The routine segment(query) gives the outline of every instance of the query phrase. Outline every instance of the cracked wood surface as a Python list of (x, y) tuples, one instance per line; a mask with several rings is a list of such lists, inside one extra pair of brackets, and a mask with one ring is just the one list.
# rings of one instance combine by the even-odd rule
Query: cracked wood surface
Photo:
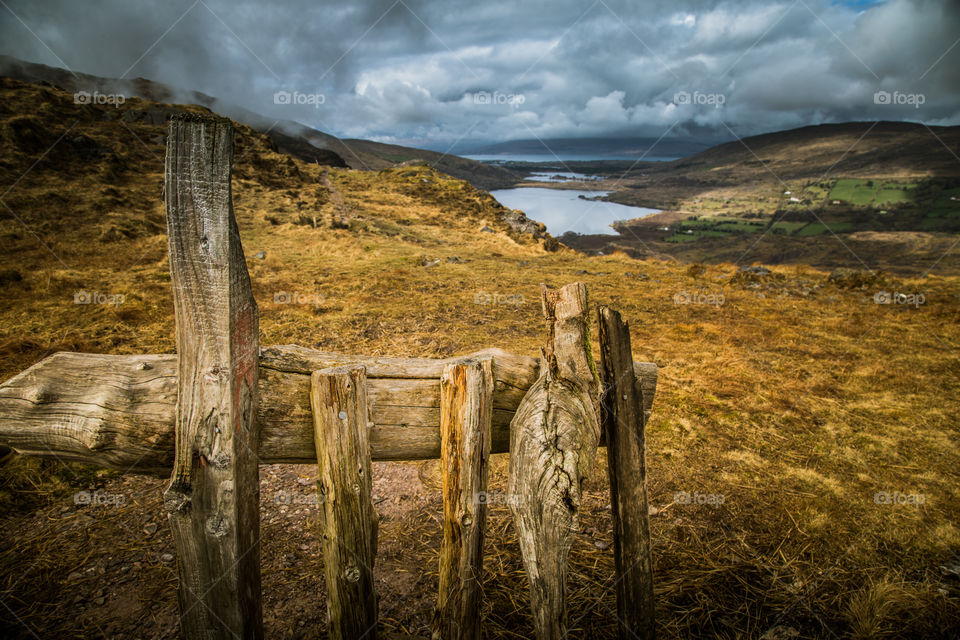
[(181, 114), (170, 119), (165, 174), (166, 209), (171, 276), (175, 308), (178, 363), (174, 471), (164, 497), (177, 554), (181, 635), (188, 639), (262, 638), (259, 543), (259, 490), (256, 406), (258, 374), (258, 314), (232, 209), (230, 179), (233, 143), (233, 124), (222, 118)]
[(311, 379), (311, 401), (313, 409), (318, 477), (317, 485), (320, 508), (329, 637), (338, 640), (376, 639), (378, 614), (374, 575), (378, 523), (372, 500), (372, 478), (368, 436), (369, 420), (365, 368), (361, 365), (322, 369), (313, 373)]
[(537, 638), (543, 640), (564, 638), (566, 634), (566, 589), (567, 557), (579, 527), (578, 518), (584, 480), (591, 470), (600, 437), (599, 406), (599, 383), (589, 349), (587, 288), (581, 283), (574, 283), (557, 290), (541, 286), (544, 313), (550, 326), (550, 338), (544, 350), (544, 364), (540, 376), (521, 401), (511, 425), (511, 453), (507, 499), (517, 527), (521, 551), (528, 579)]
[(653, 575), (650, 538), (645, 455), (645, 423), (643, 391), (633, 369), (629, 328), (616, 311), (602, 305), (597, 312), (602, 376), (604, 388), (601, 416), (607, 443), (608, 469), (614, 530), (615, 584), (617, 599), (618, 637), (622, 639), (654, 640), (655, 636)]
[(491, 428), (493, 389), (493, 360), (488, 356), (445, 366), (441, 381), (441, 460), (443, 503), (443, 539), (440, 552), (438, 598), (433, 627), (435, 640), (479, 640), (481, 636), (482, 559), (487, 505), (486, 497)]
[[(175, 355), (105, 355), (61, 352), (53, 354), (0, 386), (0, 442), (24, 454), (84, 462), (131, 472), (169, 476), (173, 461), (177, 384), (177, 360)], [(373, 423), (369, 437), (373, 460), (411, 460), (440, 457), (440, 375), (445, 365), (466, 358), (493, 357), (494, 363), (491, 453), (507, 452), (510, 441), (510, 423), (521, 400), (538, 376), (540, 359), (491, 350), (445, 360), (372, 357), (323, 352), (289, 346), (263, 347), (259, 369), (257, 414), (260, 434), (259, 457), (263, 463), (315, 463), (313, 420), (310, 411), (310, 374), (314, 369), (359, 363), (365, 366)], [(653, 404), (658, 368), (650, 363), (635, 363), (647, 411)]]

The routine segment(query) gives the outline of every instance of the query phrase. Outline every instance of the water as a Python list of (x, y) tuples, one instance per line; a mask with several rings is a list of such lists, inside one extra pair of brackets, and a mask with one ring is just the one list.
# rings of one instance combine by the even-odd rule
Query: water
[(651, 156), (645, 156), (603, 155), (556, 153), (556, 155), (551, 153), (539, 154), (506, 154), (499, 154), (465, 155), (461, 157), (482, 162), (496, 163), (511, 162), (524, 162), (542, 164), (560, 165), (564, 162), (617, 161), (668, 162), (676, 159), (679, 157)]
[(601, 177), (574, 172), (558, 171), (550, 171), (546, 172), (534, 172), (523, 180), (531, 181), (553, 183), (558, 183), (574, 181), (593, 181), (602, 180)]
[(625, 220), (643, 217), (659, 212), (659, 210), (624, 205), (603, 201), (581, 199), (581, 195), (590, 198), (605, 196), (610, 192), (602, 191), (593, 191), (524, 187), (519, 188), (495, 190), (490, 192), (501, 204), (512, 209), (520, 209), (530, 218), (544, 223), (549, 233), (555, 236), (571, 231), (582, 234), (616, 234), (609, 224), (617, 220)]

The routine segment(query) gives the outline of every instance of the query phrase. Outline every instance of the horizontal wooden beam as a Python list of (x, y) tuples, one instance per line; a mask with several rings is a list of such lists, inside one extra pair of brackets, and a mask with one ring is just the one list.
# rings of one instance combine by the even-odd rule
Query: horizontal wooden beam
[[(62, 352), (52, 355), (0, 386), (0, 442), (23, 454), (89, 463), (130, 472), (168, 475), (173, 466), (177, 384), (177, 359), (175, 355), (105, 355)], [(491, 454), (509, 451), (511, 421), (519, 403), (539, 374), (539, 359), (493, 349), (446, 359), (372, 357), (316, 351), (294, 346), (263, 347), (259, 363), (259, 458), (261, 463), (316, 463), (310, 398), (310, 372), (337, 366), (364, 365), (373, 422), (370, 434), (372, 460), (410, 460), (440, 458), (440, 379), (444, 367), (468, 357), (491, 356), (495, 362)], [(653, 403), (658, 369), (653, 363), (634, 363), (647, 412)]]

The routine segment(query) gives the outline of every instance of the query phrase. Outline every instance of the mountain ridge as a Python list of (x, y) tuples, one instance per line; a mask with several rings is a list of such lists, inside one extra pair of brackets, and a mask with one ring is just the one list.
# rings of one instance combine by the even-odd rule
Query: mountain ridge
[(343, 139), (292, 120), (272, 119), (235, 104), (195, 90), (183, 89), (144, 78), (114, 79), (57, 68), (0, 54), (0, 75), (31, 83), (46, 83), (72, 93), (80, 92), (130, 95), (161, 103), (196, 104), (249, 126), (266, 135), (282, 150), (304, 161), (329, 166), (347, 166), (357, 169), (376, 171), (408, 162), (418, 160), (454, 177), (468, 180), (477, 188), (492, 189), (508, 186), (523, 178), (521, 173), (439, 152), (355, 139)]

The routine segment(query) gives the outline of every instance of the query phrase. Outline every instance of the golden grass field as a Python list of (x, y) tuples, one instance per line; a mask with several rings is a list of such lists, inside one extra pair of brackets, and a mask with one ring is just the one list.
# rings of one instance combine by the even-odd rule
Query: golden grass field
[[(662, 638), (835, 638), (956, 637), (960, 632), (960, 446), (960, 278), (938, 276), (936, 267), (924, 278), (858, 276), (839, 284), (811, 267), (777, 267), (770, 275), (746, 278), (731, 264), (696, 266), (615, 255), (590, 257), (562, 248), (554, 253), (508, 229), (488, 195), (422, 166), (366, 172), (306, 165), (270, 151), (263, 138), (242, 127), (235, 148), (234, 205), (260, 314), (261, 342), (367, 354), (440, 357), (494, 347), (534, 355), (547, 336), (539, 305), (539, 285), (585, 281), (593, 303), (609, 304), (629, 322), (635, 359), (657, 362), (661, 379), (646, 435), (658, 624)], [(108, 353), (173, 352), (174, 340), (162, 198), (163, 127), (140, 120), (103, 119), (102, 108), (73, 105), (67, 93), (4, 80), (1, 113), (3, 142), (0, 275), (5, 302), (0, 311), (0, 375), (5, 380), (51, 353), (64, 350)], [(110, 615), (156, 620), (143, 637), (166, 637), (159, 626), (175, 612), (175, 569), (149, 559), (171, 546), (160, 498), (163, 483), (16, 457), (0, 469), (3, 543), (0, 547), (0, 622), (12, 637), (30, 637), (19, 621), (47, 637), (110, 637)], [(387, 637), (423, 636), (428, 628), (440, 535), (436, 463), (416, 463), (413, 484), (386, 489), (419, 496), (403, 518), (387, 518), (381, 526), (382, 570), (406, 576), (381, 585), (383, 631)], [(612, 539), (603, 449), (589, 488), (569, 576), (571, 637), (614, 637)], [(269, 502), (263, 506), (265, 619), (270, 637), (306, 637), (323, 628), (319, 550), (287, 567), (284, 537), (298, 535)], [(506, 506), (492, 504), (487, 530), (484, 624), (488, 637), (529, 637), (531, 617), (516, 539)], [(68, 574), (114, 556), (143, 558), (140, 579), (124, 596), (127, 608), (85, 599), (72, 610), (59, 608), (79, 589)], [(89, 486), (122, 487), (137, 498), (110, 515), (63, 513), (71, 493)], [(875, 304), (877, 292), (923, 294), (923, 304)], [(74, 304), (78, 291), (123, 297), (122, 304)], [(492, 490), (505, 490), (506, 456), (495, 456)], [(147, 541), (138, 530), (151, 513), (160, 530)], [(317, 621), (298, 628), (292, 598)], [(116, 112), (146, 111), (150, 105), (133, 99)], [(299, 295), (304, 304), (282, 304), (283, 293)], [(504, 304), (482, 304), (486, 294), (499, 294)], [(303, 527), (316, 527), (308, 511)], [(718, 304), (681, 303), (701, 298)]]

